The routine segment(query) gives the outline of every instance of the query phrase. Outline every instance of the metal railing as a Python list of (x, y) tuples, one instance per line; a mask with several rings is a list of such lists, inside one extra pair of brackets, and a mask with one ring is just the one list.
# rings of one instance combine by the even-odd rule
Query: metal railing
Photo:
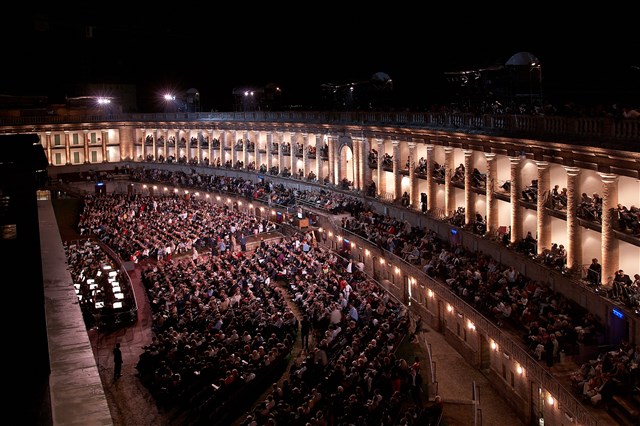
[(286, 111), (280, 112), (268, 111), (248, 112), (172, 113), (85, 114), (72, 115), (22, 116), (8, 116), (0, 117), (0, 127), (32, 126), (41, 126), (63, 124), (132, 122), (132, 123), (173, 122), (197, 122), (210, 123), (257, 122), (327, 124), (358, 124), (364, 126), (391, 125), (397, 127), (425, 128), (451, 130), (476, 133), (497, 134), (502, 136), (535, 135), (541, 138), (548, 138), (569, 140), (576, 144), (591, 143), (595, 141), (600, 144), (615, 141), (625, 141), (640, 140), (640, 119), (618, 119), (611, 117), (579, 117), (520, 115), (497, 115), (445, 112), (388, 112)]
[[(402, 263), (404, 268), (412, 273), (416, 277), (420, 277), (424, 281), (428, 282), (430, 287), (442, 301), (449, 304), (475, 325), (476, 329), (497, 343), (503, 352), (508, 353), (516, 361), (526, 369), (528, 376), (534, 379), (542, 386), (554, 395), (566, 410), (574, 415), (580, 424), (587, 426), (594, 426), (598, 424), (597, 419), (583, 407), (572, 391), (564, 387), (550, 372), (546, 371), (530, 353), (482, 314), (464, 300), (459, 297), (444, 284), (437, 281), (415, 266), (405, 261), (391, 252), (384, 250), (385, 258), (392, 258)], [(357, 234), (335, 225), (334, 221), (329, 222), (336, 227), (333, 231), (339, 234), (349, 233), (350, 238), (358, 239), (361, 243), (370, 247), (373, 243)]]

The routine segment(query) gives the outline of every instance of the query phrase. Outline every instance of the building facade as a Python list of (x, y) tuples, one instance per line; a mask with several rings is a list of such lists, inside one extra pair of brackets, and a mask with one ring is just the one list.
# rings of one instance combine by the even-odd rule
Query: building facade
[[(601, 284), (608, 288), (616, 270), (640, 272), (640, 236), (620, 224), (620, 209), (640, 206), (640, 121), (616, 122), (606, 119), (576, 119), (545, 117), (496, 117), (415, 113), (218, 113), (214, 114), (164, 114), (1, 120), (0, 133), (37, 133), (46, 155), (51, 179), (70, 171), (109, 173), (118, 168), (135, 166), (208, 170), (213, 174), (233, 173), (256, 180), (265, 177), (302, 188), (325, 187), (363, 197), (386, 213), (435, 230), (443, 236), (458, 228), (464, 232), (463, 245), (491, 253), (505, 263), (519, 264), (522, 269), (606, 319), (610, 331), (616, 327), (613, 305), (570, 279), (581, 276), (592, 257), (602, 264)], [(494, 371), (494, 382), (505, 389), (505, 396), (528, 417), (544, 411), (548, 423), (560, 425), (562, 416), (577, 420), (577, 424), (598, 424), (577, 401), (498, 328), (437, 283), (426, 280), (415, 268), (373, 256), (363, 240), (353, 252), (369, 271), (389, 283), (388, 290), (423, 313), (423, 317), (444, 334), (471, 364)], [(495, 248), (496, 237), (515, 245), (530, 232), (537, 240), (532, 255), (541, 256), (555, 243), (567, 248), (566, 266), (568, 274), (554, 274)], [(639, 330), (633, 312), (625, 311), (625, 339), (637, 343)], [(339, 229), (333, 229), (331, 243), (338, 247), (342, 236)], [(478, 221), (486, 226), (481, 234), (472, 231)], [(556, 199), (552, 192), (557, 185), (562, 194)]]

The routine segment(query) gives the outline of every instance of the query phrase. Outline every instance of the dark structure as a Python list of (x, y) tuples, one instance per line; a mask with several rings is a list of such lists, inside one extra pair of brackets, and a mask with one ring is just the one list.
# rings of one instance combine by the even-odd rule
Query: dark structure
[(48, 379), (50, 370), (43, 284), (37, 199), (37, 191), (45, 184), (47, 177), (47, 160), (38, 135), (0, 135), (0, 184), (0, 233), (1, 261), (6, 305), (16, 303), (29, 305), (29, 319), (20, 326), (13, 326), (25, 311), (18, 309), (4, 309), (4, 323), (8, 325), (9, 335), (5, 340), (6, 344), (8, 367), (21, 377), (16, 377), (7, 406), (19, 409), (22, 424), (35, 424), (42, 419), (41, 409), (48, 409), (48, 403), (40, 407), (40, 402), (48, 399)]

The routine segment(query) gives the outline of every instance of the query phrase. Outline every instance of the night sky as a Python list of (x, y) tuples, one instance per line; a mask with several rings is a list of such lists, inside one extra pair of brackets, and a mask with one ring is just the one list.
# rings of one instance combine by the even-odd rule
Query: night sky
[(365, 9), (325, 4), (309, 4), (296, 9), (261, 6), (261, 11), (238, 6), (236, 11), (194, 8), (156, 3), (152, 11), (138, 12), (111, 7), (107, 10), (65, 10), (35, 6), (6, 19), (1, 32), (5, 41), (0, 94), (19, 95), (48, 95), (52, 100), (64, 99), (71, 85), (79, 82), (136, 84), (140, 108), (151, 112), (165, 91), (183, 91), (195, 87), (200, 93), (203, 110), (230, 110), (232, 102), (232, 90), (242, 87), (262, 87), (271, 82), (281, 87), (288, 103), (302, 105), (313, 102), (323, 83), (338, 84), (367, 81), (377, 72), (387, 73), (393, 81), (393, 102), (410, 106), (427, 106), (448, 99), (443, 72), (504, 63), (517, 52), (530, 52), (542, 62), (544, 95), (555, 103), (571, 100), (640, 105), (640, 49), (635, 25), (627, 24), (633, 14), (614, 12), (611, 19), (603, 9), (558, 16), (518, 12), (511, 18), (506, 10), (477, 12), (453, 4), (448, 11), (422, 10), (393, 4)]

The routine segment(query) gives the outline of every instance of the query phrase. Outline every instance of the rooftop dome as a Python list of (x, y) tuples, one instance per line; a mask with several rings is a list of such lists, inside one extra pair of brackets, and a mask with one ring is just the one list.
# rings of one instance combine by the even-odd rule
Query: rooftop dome
[(540, 61), (536, 56), (529, 52), (520, 52), (515, 54), (509, 58), (505, 65), (508, 66), (531, 66), (540, 65)]

